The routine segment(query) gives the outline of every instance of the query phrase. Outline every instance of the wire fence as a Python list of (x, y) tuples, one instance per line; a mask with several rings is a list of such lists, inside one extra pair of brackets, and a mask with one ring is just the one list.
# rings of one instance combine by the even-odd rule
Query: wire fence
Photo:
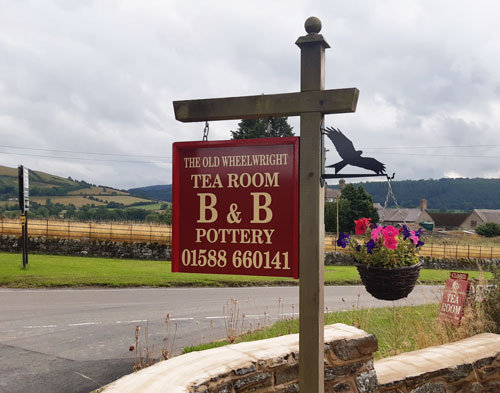
[[(43, 237), (52, 238), (75, 239), (106, 240), (120, 242), (152, 242), (171, 245), (172, 229), (170, 225), (164, 225), (144, 223), (110, 222), (82, 222), (67, 220), (39, 219), (28, 219), (28, 233), (30, 237)], [(21, 236), (21, 223), (19, 219), (4, 218), (0, 216), (0, 234)]]
[[(464, 258), (481, 259), (489, 259), (500, 258), (500, 247), (467, 245), (427, 243), (420, 249), (420, 255), (426, 257), (424, 256), (439, 258), (464, 259)], [(348, 252), (348, 250), (337, 246), (336, 241), (337, 239), (335, 235), (326, 233), (325, 238), (325, 252)]]

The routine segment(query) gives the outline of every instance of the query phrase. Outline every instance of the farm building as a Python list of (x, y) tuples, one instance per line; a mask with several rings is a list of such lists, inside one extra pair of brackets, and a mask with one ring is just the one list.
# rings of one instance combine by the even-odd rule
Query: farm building
[(427, 200), (423, 197), (419, 208), (388, 208), (384, 209), (380, 204), (373, 204), (377, 209), (379, 215), (380, 221), (387, 225), (391, 225), (396, 226), (405, 223), (412, 228), (417, 228), (421, 222), (435, 222), (427, 211)]
[(449, 230), (453, 230), (461, 227), (462, 223), (466, 220), (470, 213), (439, 213), (429, 212), (436, 229)]
[(345, 180), (343, 179), (339, 179), (339, 181), (338, 188), (329, 188), (327, 185), (325, 188), (325, 202), (336, 202), (340, 197), (343, 188), (344, 188), (345, 184)]
[(487, 222), (492, 222), (500, 224), (500, 210), (496, 209), (474, 209), (464, 220), (461, 224), (460, 228), (468, 230), (475, 230), (478, 226), (483, 224)]

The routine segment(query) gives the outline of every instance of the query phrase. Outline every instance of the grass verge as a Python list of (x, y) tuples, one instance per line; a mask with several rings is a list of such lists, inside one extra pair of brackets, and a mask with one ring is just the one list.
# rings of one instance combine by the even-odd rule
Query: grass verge
[[(480, 333), (491, 330), (491, 326), (477, 308), (473, 307), (467, 311), (462, 321), (462, 325), (458, 328), (442, 324), (437, 321), (440, 305), (436, 304), (427, 304), (429, 305), (380, 308), (370, 309), (359, 309), (353, 305), (351, 311), (331, 312), (325, 314), (325, 325), (336, 323), (342, 323), (355, 326), (378, 337), (379, 349), (374, 355), (375, 359), (383, 358), (405, 352), (411, 351), (455, 341)], [(243, 342), (261, 340), (299, 332), (299, 319), (283, 319), (270, 326), (262, 328), (239, 335), (234, 342)], [(184, 353), (203, 350), (230, 344), (230, 339), (218, 341), (184, 348)]]
[[(29, 255), (29, 263), (26, 269), (22, 269), (22, 255), (15, 253), (0, 253), (0, 286), (19, 288), (50, 287), (81, 287), (92, 286), (115, 287), (135, 287), (139, 286), (162, 287), (187, 286), (200, 287), (222, 287), (288, 285), (297, 285), (298, 280), (274, 277), (173, 273), (171, 271), (171, 263), (166, 261), (153, 261), (46, 255), (35, 254)], [(326, 266), (325, 271), (325, 285), (348, 285), (361, 284), (356, 268), (351, 266)], [(442, 284), (449, 276), (449, 270), (422, 270), (420, 276), (420, 282), (430, 284)], [(472, 278), (477, 277), (479, 272), (469, 272)]]

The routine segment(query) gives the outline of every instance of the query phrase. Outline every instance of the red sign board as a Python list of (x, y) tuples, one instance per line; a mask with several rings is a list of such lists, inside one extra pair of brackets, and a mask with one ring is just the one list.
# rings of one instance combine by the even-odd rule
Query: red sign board
[(178, 142), (173, 144), (173, 202), (172, 271), (181, 272), (291, 277), (298, 278), (298, 153), (299, 137), (200, 142)]
[(439, 320), (448, 322), (457, 325), (459, 325), (463, 315), (467, 294), (469, 282), (468, 281), (468, 274), (464, 273), (450, 272), (450, 277), (446, 282), (439, 316)]

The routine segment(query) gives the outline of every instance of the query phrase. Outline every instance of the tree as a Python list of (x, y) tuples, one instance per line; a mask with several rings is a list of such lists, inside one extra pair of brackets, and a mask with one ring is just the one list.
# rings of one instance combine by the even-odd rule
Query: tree
[(342, 189), (339, 204), (339, 221), (340, 231), (347, 232), (352, 232), (355, 227), (354, 220), (364, 217), (367, 218), (371, 218), (371, 222), (378, 222), (379, 218), (377, 210), (373, 205), (373, 202), (371, 197), (361, 185), (357, 187), (351, 184), (348, 184)]
[(499, 224), (492, 222), (486, 222), (476, 228), (476, 233), (482, 236), (489, 237), (493, 237), (500, 236), (500, 224)]
[(293, 129), (288, 123), (287, 117), (277, 117), (279, 118), (259, 119), (245, 119), (240, 121), (238, 125), (238, 130), (233, 131), (231, 129), (232, 139), (268, 138), (271, 137), (287, 137), (294, 136)]
[[(325, 226), (325, 232), (336, 233), (337, 231), (337, 201), (333, 202), (325, 202), (324, 216)], [(338, 203), (339, 219), (339, 230), (343, 230), (340, 224), (340, 220), (342, 215), (342, 211), (349, 209), (350, 204), (348, 200), (343, 199), (339, 199)]]

